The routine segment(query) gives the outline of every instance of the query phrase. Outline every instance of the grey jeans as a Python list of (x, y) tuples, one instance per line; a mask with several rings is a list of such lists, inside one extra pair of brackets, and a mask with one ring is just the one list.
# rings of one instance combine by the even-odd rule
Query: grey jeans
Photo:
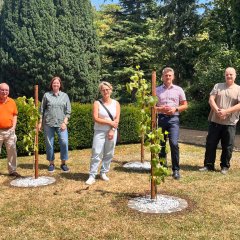
[(94, 133), (92, 149), (92, 153), (90, 167), (90, 173), (89, 171), (90, 176), (95, 177), (97, 174), (99, 165), (102, 160), (102, 164), (101, 168), (100, 173), (105, 173), (109, 172), (110, 168), (110, 165), (113, 158), (117, 137), (117, 131), (115, 131), (114, 138), (111, 140), (108, 139), (108, 131), (96, 130), (95, 129)]

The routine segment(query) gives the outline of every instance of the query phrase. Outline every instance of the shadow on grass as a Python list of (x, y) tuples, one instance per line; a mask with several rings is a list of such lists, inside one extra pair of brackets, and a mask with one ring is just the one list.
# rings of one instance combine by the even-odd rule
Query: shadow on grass
[[(28, 164), (18, 164), (18, 168), (27, 169), (33, 169), (33, 164), (26, 163)], [(47, 169), (48, 166), (44, 164), (38, 164), (38, 169)]]
[(194, 165), (196, 166), (188, 165), (184, 164), (186, 165), (181, 165), (180, 163), (180, 168), (185, 171), (199, 171), (200, 166)]
[(61, 178), (64, 178), (77, 181), (81, 181), (85, 182), (88, 179), (89, 175), (88, 173), (73, 173), (69, 172), (67, 173), (60, 173)]
[(145, 196), (146, 195), (137, 193), (129, 192), (121, 193), (123, 192), (116, 192), (103, 190), (97, 189), (99, 190), (94, 190), (99, 193), (100, 193), (101, 196), (112, 195), (116, 197), (118, 199), (130, 199), (132, 198)]

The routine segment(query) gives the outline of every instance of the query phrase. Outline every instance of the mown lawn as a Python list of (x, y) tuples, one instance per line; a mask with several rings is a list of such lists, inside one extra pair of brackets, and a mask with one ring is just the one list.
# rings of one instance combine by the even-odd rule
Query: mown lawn
[[(61, 173), (59, 166), (60, 165), (59, 154), (56, 154), (56, 162), (57, 168), (53, 175), (56, 179), (56, 183), (48, 186), (35, 188), (18, 188), (9, 186), (12, 179), (7, 175), (6, 159), (0, 159), (0, 230), (1, 234), (0, 239), (22, 239), (85, 239), (89, 240), (100, 239), (172, 239), (176, 240), (191, 239), (215, 239), (219, 240), (226, 239), (240, 239), (240, 153), (234, 151), (231, 170), (228, 175), (222, 175), (219, 170), (219, 152), (216, 166), (218, 171), (205, 173), (198, 172), (198, 168), (202, 166), (205, 148), (181, 144), (180, 149), (181, 155), (182, 177), (180, 181), (173, 180), (171, 177), (167, 177), (166, 182), (158, 187), (159, 193), (180, 197), (188, 201), (189, 207), (180, 213), (168, 214), (145, 214), (130, 209), (127, 205), (129, 198), (150, 193), (149, 173), (128, 171), (122, 168), (123, 163), (131, 161), (140, 161), (140, 144), (134, 145), (123, 145), (117, 146), (114, 160), (109, 174), (110, 182), (104, 182), (99, 179), (92, 187), (87, 187), (84, 183), (88, 176), (89, 161), (91, 149), (70, 152), (69, 167), (72, 169), (70, 173)], [(18, 159), (18, 171), (24, 176), (34, 175), (32, 164), (32, 157), (23, 157)], [(39, 176), (49, 176), (45, 155), (40, 155), (39, 160)], [(146, 152), (146, 159), (150, 161), (150, 154)]]

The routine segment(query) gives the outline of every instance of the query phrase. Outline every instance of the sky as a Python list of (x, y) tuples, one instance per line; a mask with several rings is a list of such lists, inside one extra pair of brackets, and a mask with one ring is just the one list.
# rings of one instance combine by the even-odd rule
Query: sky
[[(117, 3), (118, 3), (118, 0), (91, 0), (92, 5), (96, 7), (96, 9), (99, 9), (99, 6), (102, 4)], [(199, 3), (209, 2), (207, 0), (199, 0)]]
[(97, 7), (95, 8), (98, 9), (100, 8), (98, 7), (102, 4), (117, 3), (118, 3), (118, 0), (104, 0), (106, 1), (102, 0), (91, 0), (92, 5)]

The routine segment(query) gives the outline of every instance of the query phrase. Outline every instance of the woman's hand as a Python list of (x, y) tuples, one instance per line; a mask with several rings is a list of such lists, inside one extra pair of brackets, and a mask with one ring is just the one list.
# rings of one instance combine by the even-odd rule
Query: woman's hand
[(118, 121), (115, 120), (110, 122), (112, 123), (111, 124), (110, 123), (111, 127), (116, 128), (118, 128)]
[(109, 140), (113, 140), (115, 132), (114, 130), (110, 129), (108, 133), (108, 138)]
[(60, 127), (61, 131), (63, 131), (67, 129), (67, 125), (63, 122)]

